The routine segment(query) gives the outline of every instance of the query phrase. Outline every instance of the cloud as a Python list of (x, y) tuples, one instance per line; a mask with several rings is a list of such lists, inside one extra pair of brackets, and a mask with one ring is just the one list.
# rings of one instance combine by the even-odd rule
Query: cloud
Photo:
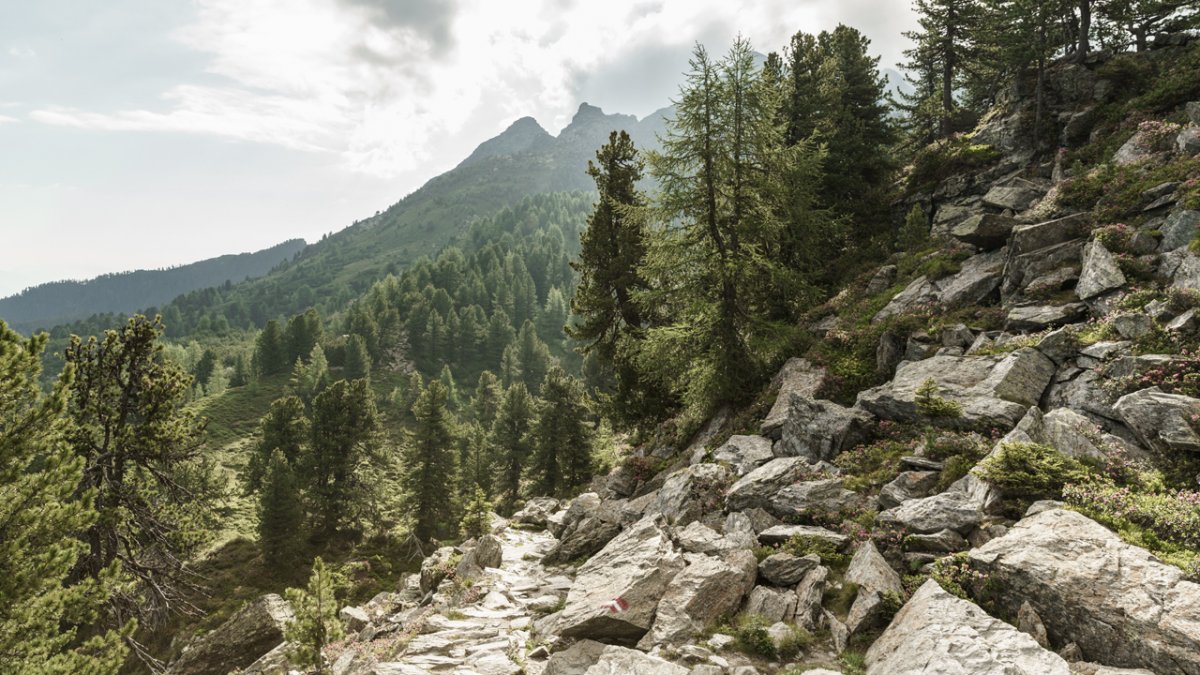
[(10, 124), (20, 122), (17, 118), (12, 117), (3, 115), (0, 115), (0, 125), (6, 124)]
[[(519, 116), (534, 115), (552, 130), (567, 124), (581, 97), (600, 97), (590, 102), (646, 113), (667, 103), (694, 41), (729, 42), (738, 31), (752, 38), (762, 51), (778, 48), (795, 29), (832, 28), (846, 2), (777, 0), (640, 0), (623, 4), (590, 0), (530, 0), (519, 2), (481, 0), (196, 0), (196, 15), (172, 37), (184, 47), (205, 57), (205, 81), (174, 84), (161, 93), (159, 105), (110, 112), (44, 105), (29, 117), (44, 124), (103, 130), (205, 134), (311, 152), (332, 153), (345, 169), (387, 178), (460, 158), (442, 156), (459, 150), (463, 136), (483, 140)], [(848, 0), (860, 12), (879, 14), (874, 0)], [(709, 44), (713, 52), (723, 52), (726, 44)]]
[(14, 45), (7, 48), (7, 54), (15, 58), (24, 60), (33, 58), (37, 56), (36, 51), (28, 47)]

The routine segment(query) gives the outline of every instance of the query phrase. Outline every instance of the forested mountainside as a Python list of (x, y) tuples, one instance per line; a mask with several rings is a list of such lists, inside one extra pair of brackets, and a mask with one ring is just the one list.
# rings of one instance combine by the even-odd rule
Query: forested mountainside
[(180, 295), (200, 289), (242, 282), (247, 279), (264, 276), (280, 264), (288, 261), (306, 245), (303, 239), (293, 239), (257, 252), (228, 255), (166, 269), (137, 271), (108, 274), (86, 281), (60, 281), (37, 285), (12, 296), (0, 299), (0, 317), (16, 330), (26, 333), (69, 323), (102, 313), (128, 313), (164, 304)]
[[(63, 375), (39, 387), (47, 339), (0, 331), (0, 454), (0, 517), (14, 535), (0, 539), (0, 597), (27, 611), (0, 613), (0, 664), (12, 670), (199, 673), (829, 673), (1200, 673), (1200, 319), (1200, 11), (1188, 4), (1087, 2), (1056, 5), (922, 0), (907, 69), (914, 88), (893, 103), (867, 39), (852, 27), (796, 36), (762, 60), (742, 38), (717, 57), (699, 45), (653, 152), (585, 107), (599, 137), (579, 171), (596, 191), (513, 194), (444, 233), (418, 240), (431, 254), (411, 260), (398, 255), (407, 201), (315, 246), (287, 269), (163, 312), (168, 324), (134, 315), (93, 340), (53, 334)], [(523, 120), (450, 173), (442, 205), (518, 189), (502, 169), (546, 157), (547, 137)], [(249, 304), (271, 282), (281, 289), (281, 304)]]

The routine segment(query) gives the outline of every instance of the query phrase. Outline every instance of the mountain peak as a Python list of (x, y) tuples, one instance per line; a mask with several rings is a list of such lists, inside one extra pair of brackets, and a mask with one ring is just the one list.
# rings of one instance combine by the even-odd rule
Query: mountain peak
[(553, 138), (532, 116), (524, 116), (514, 121), (500, 134), (480, 144), (470, 156), (458, 166), (465, 166), (485, 158), (508, 155), (515, 155), (534, 150)]

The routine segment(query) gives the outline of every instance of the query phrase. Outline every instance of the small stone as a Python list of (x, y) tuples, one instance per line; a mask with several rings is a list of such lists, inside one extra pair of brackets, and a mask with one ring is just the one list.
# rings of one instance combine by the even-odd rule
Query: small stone
[(1030, 603), (1026, 601), (1021, 604), (1018, 612), (1017, 623), (1019, 630), (1033, 637), (1042, 648), (1048, 647), (1048, 640), (1046, 630), (1040, 618)]

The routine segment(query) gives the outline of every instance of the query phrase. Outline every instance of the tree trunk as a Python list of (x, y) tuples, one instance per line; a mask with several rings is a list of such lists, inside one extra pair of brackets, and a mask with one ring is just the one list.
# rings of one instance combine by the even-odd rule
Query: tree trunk
[(1086, 57), (1090, 50), (1090, 35), (1092, 19), (1091, 8), (1092, 0), (1079, 0), (1079, 23), (1078, 46), (1079, 58), (1082, 62)]

